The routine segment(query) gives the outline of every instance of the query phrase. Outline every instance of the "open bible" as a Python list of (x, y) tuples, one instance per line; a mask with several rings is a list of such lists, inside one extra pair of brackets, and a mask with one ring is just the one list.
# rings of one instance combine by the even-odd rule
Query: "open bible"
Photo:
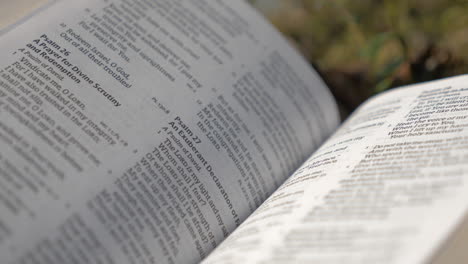
[(468, 204), (468, 78), (463, 76), (395, 89), (368, 100), (341, 125), (336, 104), (326, 85), (286, 41), (245, 2), (228, 0), (128, 0), (76, 1), (51, 1), (31, 15), (4, 29), (0, 39), (0, 263), (27, 264), (98, 263), (102, 264), (207, 263), (446, 263), (457, 254), (466, 232), (463, 223)]

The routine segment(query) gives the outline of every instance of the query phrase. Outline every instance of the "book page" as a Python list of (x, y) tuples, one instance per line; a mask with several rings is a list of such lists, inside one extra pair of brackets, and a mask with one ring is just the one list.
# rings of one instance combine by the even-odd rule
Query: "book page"
[(213, 249), (271, 194), (330, 134), (338, 124), (337, 110), (329, 91), (319, 78), (278, 33), (243, 1), (105, 0), (101, 1), (58, 1), (0, 38), (2, 59), (0, 63), (0, 257), (3, 263), (193, 263), (202, 259)]
[(453, 78), (393, 90), (371, 99), (356, 111), (320, 149), (216, 250), (203, 263), (410, 263), (427, 263), (463, 219), (468, 207), (468, 101), (467, 76)]

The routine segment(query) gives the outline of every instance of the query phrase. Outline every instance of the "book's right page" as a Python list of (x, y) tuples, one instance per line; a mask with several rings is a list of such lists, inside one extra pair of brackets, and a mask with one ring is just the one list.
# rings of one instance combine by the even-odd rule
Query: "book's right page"
[(281, 187), (216, 250), (207, 258), (205, 263), (410, 263), (428, 263), (462, 220), (468, 208), (468, 100), (467, 76), (452, 78), (393, 90), (373, 98), (360, 107), (324, 145)]

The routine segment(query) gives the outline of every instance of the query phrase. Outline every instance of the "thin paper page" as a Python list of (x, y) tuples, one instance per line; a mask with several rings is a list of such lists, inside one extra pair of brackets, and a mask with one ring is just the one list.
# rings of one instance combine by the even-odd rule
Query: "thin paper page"
[(0, 41), (2, 59), (0, 65), (0, 255), (3, 263), (88, 263), (193, 263), (201, 260), (269, 196), (306, 157), (316, 149), (338, 124), (337, 109), (328, 90), (318, 77), (275, 31), (242, 1), (115, 0), (111, 1), (60, 1), (5, 35)]
[(378, 96), (366, 103), (277, 191), (250, 217), (204, 263), (409, 263), (426, 263), (462, 219), (468, 209), (468, 169), (467, 165), (468, 133), (468, 91), (466, 87), (467, 77), (463, 76), (395, 90)]

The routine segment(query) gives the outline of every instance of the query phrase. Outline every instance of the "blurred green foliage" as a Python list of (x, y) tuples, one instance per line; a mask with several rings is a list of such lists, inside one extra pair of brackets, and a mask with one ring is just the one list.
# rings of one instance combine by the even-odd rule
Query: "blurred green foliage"
[[(468, 1), (464, 0), (358, 0), (278, 0), (277, 8), (269, 9), (267, 16), (277, 28), (287, 36), (310, 62), (316, 66), (346, 111), (351, 111), (369, 96), (392, 87), (466, 73), (468, 73), (468, 13)], [(251, 1), (255, 6), (257, 1)]]

